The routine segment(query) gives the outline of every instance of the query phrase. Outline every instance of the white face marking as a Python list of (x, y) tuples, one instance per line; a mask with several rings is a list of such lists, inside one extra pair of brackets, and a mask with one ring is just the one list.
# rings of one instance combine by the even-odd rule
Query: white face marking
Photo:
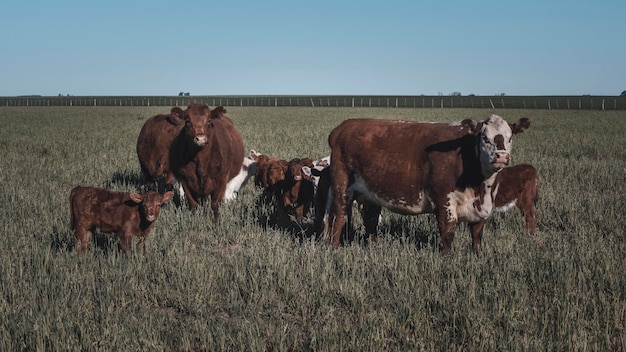
[[(494, 172), (498, 170), (493, 164), (496, 159), (496, 153), (506, 153), (510, 155), (512, 148), (512, 131), (508, 123), (498, 115), (491, 115), (489, 119), (484, 123), (481, 129), (480, 134), (479, 148), (481, 165), (484, 177), (490, 177)], [(495, 139), (497, 135), (501, 135), (503, 139), (504, 149), (498, 149), (496, 145)]]

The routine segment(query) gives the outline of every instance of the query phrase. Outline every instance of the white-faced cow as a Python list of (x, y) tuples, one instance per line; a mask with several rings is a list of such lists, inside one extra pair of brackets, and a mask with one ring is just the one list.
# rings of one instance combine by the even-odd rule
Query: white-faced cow
[(182, 184), (187, 199), (191, 208), (195, 209), (199, 206), (199, 202), (209, 197), (215, 221), (219, 219), (219, 206), (225, 195), (227, 183), (240, 173), (244, 156), (243, 140), (230, 118), (224, 115), (225, 109), (219, 106), (212, 112), (206, 104), (192, 103), (183, 112), (184, 126), (172, 143), (170, 150), (170, 166), (175, 176)]
[(156, 185), (156, 181), (165, 174), (167, 175), (165, 181), (166, 187), (169, 191), (173, 188), (174, 176), (170, 171), (169, 162), (169, 152), (171, 143), (184, 126), (183, 114), (183, 110), (178, 107), (173, 107), (169, 115), (164, 114), (151, 117), (144, 124), (139, 134), (137, 141), (136, 149), (144, 182), (149, 188), (154, 189)]
[(97, 227), (103, 232), (114, 232), (119, 234), (121, 251), (125, 254), (132, 250), (132, 241), (134, 236), (141, 237), (137, 246), (140, 251), (144, 250), (144, 240), (152, 230), (160, 212), (161, 205), (173, 198), (173, 192), (167, 192), (162, 195), (153, 191), (144, 194), (110, 191), (105, 189), (89, 187), (75, 187), (70, 194), (70, 204), (71, 226), (74, 232), (75, 247), (80, 254), (85, 254), (94, 231)]
[[(341, 233), (346, 221), (346, 207), (356, 198), (363, 206), (363, 220), (367, 234), (375, 236), (382, 206), (396, 213), (408, 215), (435, 213), (440, 231), (443, 256), (450, 251), (456, 228), (457, 222), (479, 223), (493, 212), (492, 186), (497, 172), (509, 163), (513, 135), (529, 127), (529, 121), (525, 118), (512, 125), (497, 115), (491, 115), (487, 120), (477, 123), (469, 119), (455, 124), (431, 123), (369, 119), (351, 119), (345, 121), (333, 130), (329, 136), (332, 162), (330, 168), (332, 184), (334, 221), (330, 242), (335, 247), (339, 247)], [(479, 251), (482, 231), (472, 231), (474, 250)]]

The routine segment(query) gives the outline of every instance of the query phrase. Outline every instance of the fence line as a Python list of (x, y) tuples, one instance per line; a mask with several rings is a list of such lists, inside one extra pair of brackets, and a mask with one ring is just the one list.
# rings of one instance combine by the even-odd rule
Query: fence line
[(261, 106), (283, 107), (287, 106), (300, 107), (376, 107), (399, 108), (480, 108), (503, 109), (567, 109), (590, 110), (626, 110), (626, 97), (596, 96), (479, 96), (327, 96), (322, 96), (141, 96), (71, 96), (49, 97), (30, 96), (26, 97), (0, 97), (0, 106), (156, 106), (186, 106), (191, 103), (200, 102), (213, 106)]

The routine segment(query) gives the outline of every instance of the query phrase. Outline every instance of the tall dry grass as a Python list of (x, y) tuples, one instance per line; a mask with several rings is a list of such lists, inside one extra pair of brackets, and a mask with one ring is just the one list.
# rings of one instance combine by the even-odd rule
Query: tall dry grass
[[(533, 121), (530, 130), (514, 138), (513, 163), (532, 163), (539, 171), (542, 197), (537, 205), (540, 232), (534, 238), (524, 235), (522, 215), (516, 210), (494, 215), (486, 227), (482, 256), (472, 255), (468, 230), (462, 226), (455, 237), (453, 255), (443, 260), (438, 254), (438, 231), (431, 216), (404, 217), (384, 212), (378, 244), (370, 245), (359, 243), (336, 250), (310, 237), (311, 218), (300, 225), (267, 226), (274, 209), (258, 203), (260, 192), (250, 184), (243, 189), (238, 200), (222, 207), (222, 222), (214, 225), (207, 206), (194, 213), (170, 204), (163, 209), (143, 255), (121, 257), (115, 237), (98, 234), (86, 258), (80, 258), (73, 252), (69, 222), (68, 200), (70, 188), (80, 184), (122, 190), (138, 189), (139, 167), (135, 153), (136, 136), (147, 117), (169, 110), (161, 108), (83, 107), (0, 108), (0, 177), (3, 186), (0, 195), (0, 317), (0, 350), (83, 351), (210, 350), (624, 350), (626, 346), (626, 243), (625, 239), (626, 187), (626, 117), (623, 112), (509, 110), (494, 111), (512, 122), (525, 115)], [(246, 147), (286, 159), (305, 156), (320, 157), (329, 154), (326, 138), (332, 128), (348, 117), (372, 117), (446, 121), (485, 117), (493, 111), (452, 109), (231, 108), (227, 109), (243, 136)]]

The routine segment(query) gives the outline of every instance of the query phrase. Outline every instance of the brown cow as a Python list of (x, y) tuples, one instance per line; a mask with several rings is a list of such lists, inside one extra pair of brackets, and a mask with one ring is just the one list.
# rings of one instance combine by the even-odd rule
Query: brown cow
[[(526, 164), (522, 164), (504, 168), (497, 173), (492, 189), (492, 193), (494, 196), (494, 212), (504, 212), (516, 206), (520, 209), (525, 218), (526, 230), (528, 234), (535, 234), (536, 230), (536, 218), (534, 206), (539, 198), (538, 176), (537, 171), (532, 165)], [(474, 231), (478, 231), (482, 232), (485, 224), (485, 220), (469, 225), (474, 227)]]
[(312, 178), (303, 171), (305, 167), (310, 170), (314, 166), (313, 161), (309, 158), (299, 159), (301, 158), (295, 158), (289, 161), (282, 189), (282, 206), (287, 210), (294, 210), (297, 222), (301, 221), (303, 217), (307, 215), (313, 201), (314, 193), (314, 184)]
[(103, 189), (90, 187), (75, 187), (70, 194), (71, 227), (74, 231), (75, 245), (79, 253), (85, 254), (94, 231), (97, 227), (103, 232), (117, 232), (120, 238), (120, 247), (124, 254), (132, 250), (132, 241), (134, 235), (141, 238), (136, 247), (143, 252), (145, 237), (150, 234), (158, 217), (162, 204), (170, 200), (173, 196), (173, 192), (167, 192), (162, 195), (152, 191), (143, 194), (111, 191)]
[(170, 171), (169, 164), (169, 151), (171, 143), (184, 126), (183, 114), (183, 110), (177, 107), (173, 107), (169, 115), (157, 115), (150, 118), (145, 122), (139, 134), (137, 141), (136, 149), (144, 182), (151, 189), (155, 190), (156, 182), (160, 177), (166, 174), (166, 189), (170, 190), (173, 188), (174, 176)]
[(170, 150), (170, 166), (175, 176), (182, 184), (186, 196), (192, 209), (197, 209), (201, 200), (211, 197), (211, 208), (216, 222), (219, 218), (219, 206), (224, 197), (228, 182), (238, 175), (241, 169), (244, 156), (244, 147), (242, 137), (230, 118), (224, 115), (225, 111), (223, 107), (218, 107), (212, 112), (206, 104), (192, 103), (183, 112), (184, 126), (172, 143)]
[[(332, 162), (330, 166), (332, 183), (334, 223), (330, 243), (336, 247), (340, 245), (340, 236), (346, 221), (347, 206), (356, 198), (363, 206), (364, 224), (368, 235), (376, 235), (379, 215), (383, 206), (394, 212), (407, 215), (435, 213), (440, 231), (443, 255), (449, 254), (458, 221), (476, 223), (485, 219), (493, 212), (493, 201), (490, 189), (495, 181), (495, 173), (509, 163), (513, 135), (529, 127), (530, 122), (525, 118), (512, 125), (497, 115), (491, 115), (487, 120), (477, 123), (471, 120), (453, 124), (367, 119), (353, 119), (345, 121), (333, 130), (329, 136)], [(479, 250), (482, 232), (474, 226), (472, 230), (473, 246), (475, 252)]]

